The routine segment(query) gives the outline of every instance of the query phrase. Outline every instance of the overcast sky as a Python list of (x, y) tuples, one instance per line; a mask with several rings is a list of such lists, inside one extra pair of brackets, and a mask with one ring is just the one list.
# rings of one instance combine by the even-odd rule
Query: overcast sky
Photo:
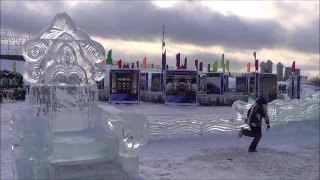
[(296, 68), (301, 68), (301, 74), (312, 76), (319, 74), (319, 1), (291, 1), (287, 2), (281, 1), (266, 1), (262, 2), (252, 1), (239, 1), (235, 2), (229, 1), (192, 1), (153, 1), (95, 1), (91, 2), (79, 1), (1, 1), (1, 31), (8, 31), (12, 35), (25, 35), (29, 33), (35, 35), (47, 27), (57, 13), (67, 12), (75, 22), (77, 26), (85, 31), (94, 39), (100, 42), (106, 50), (113, 49), (113, 57), (114, 61), (121, 59), (126, 62), (134, 62), (146, 56), (148, 63), (161, 64), (161, 56), (162, 25), (165, 24), (165, 38), (167, 53), (167, 63), (175, 65), (175, 54), (180, 52), (182, 61), (187, 56), (189, 68), (193, 67), (195, 58), (203, 61), (205, 66), (221, 58), (221, 54), (225, 53), (225, 59), (230, 59), (231, 71), (245, 71), (247, 62), (254, 63), (252, 52), (256, 51), (260, 62), (270, 59), (274, 64), (274, 73), (276, 69), (276, 63), (281, 62), (286, 66), (291, 66), (292, 62), (296, 60)]

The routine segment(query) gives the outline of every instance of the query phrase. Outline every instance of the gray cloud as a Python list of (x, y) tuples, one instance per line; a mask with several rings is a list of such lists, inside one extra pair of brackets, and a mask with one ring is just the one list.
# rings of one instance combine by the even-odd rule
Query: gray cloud
[(319, 53), (319, 28), (308, 29), (306, 28), (300, 28), (290, 31), (282, 26), (275, 20), (269, 20), (241, 18), (235, 15), (224, 16), (219, 12), (213, 11), (209, 8), (193, 2), (188, 3), (184, 2), (180, 2), (172, 8), (159, 8), (148, 2), (124, 1), (107, 1), (99, 3), (92, 3), (88, 4), (80, 3), (76, 7), (72, 8), (61, 1), (39, 2), (31, 3), (37, 5), (40, 10), (35, 13), (26, 6), (31, 2), (19, 1), (5, 1), (0, 4), (6, 3), (20, 11), (14, 11), (4, 5), (1, 6), (1, 28), (12, 30), (18, 32), (38, 32), (44, 28), (52, 19), (56, 13), (65, 11), (72, 16), (78, 26), (92, 35), (107, 38), (120, 38), (124, 40), (147, 41), (151, 41), (155, 40), (160, 41), (162, 33), (161, 24), (166, 24), (165, 32), (166, 37), (175, 42), (179, 42), (190, 43), (203, 46), (216, 45), (221, 45), (231, 49), (251, 49), (257, 51), (263, 48), (278, 48), (282, 47), (302, 52)]

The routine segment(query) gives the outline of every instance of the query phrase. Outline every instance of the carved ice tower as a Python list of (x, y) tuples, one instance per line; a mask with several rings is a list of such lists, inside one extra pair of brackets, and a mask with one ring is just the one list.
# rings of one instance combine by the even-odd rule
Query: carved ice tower
[(84, 31), (76, 27), (72, 19), (65, 12), (56, 15), (49, 27), (33, 39), (26, 42), (23, 48), (23, 56), (26, 60), (24, 78), (32, 84), (30, 88), (30, 107), (14, 111), (10, 129), (13, 157), (13, 171), (15, 179), (78, 179), (82, 178), (89, 179), (93, 178), (102, 179), (125, 179), (132, 178), (144, 179), (139, 173), (139, 148), (147, 143), (149, 136), (148, 122), (143, 115), (135, 113), (126, 113), (109, 106), (102, 107), (98, 105), (98, 92), (96, 81), (102, 80), (106, 73), (106, 67), (101, 63), (105, 58), (106, 53), (103, 46), (89, 37)]

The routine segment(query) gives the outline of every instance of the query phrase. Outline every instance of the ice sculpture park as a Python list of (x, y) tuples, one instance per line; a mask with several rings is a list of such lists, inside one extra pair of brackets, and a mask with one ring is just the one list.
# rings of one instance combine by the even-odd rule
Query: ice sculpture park
[[(320, 92), (312, 89), (307, 88), (302, 90), (300, 97), (300, 99), (287, 100), (277, 99), (269, 103), (268, 104), (268, 113), (270, 120), (274, 127), (288, 126), (295, 125), (299, 126), (304, 125), (309, 125), (319, 127), (320, 115)], [(236, 101), (232, 106), (232, 116), (231, 118), (233, 122), (242, 121), (247, 117), (247, 112), (252, 105), (253, 105), (254, 101), (248, 102), (240, 101)]]
[(33, 39), (26, 42), (23, 48), (23, 56), (26, 60), (24, 78), (32, 84), (30, 88), (30, 106), (14, 111), (10, 127), (10, 137), (12, 145), (14, 179), (144, 179), (139, 173), (139, 148), (147, 143), (149, 136), (149, 129), (148, 122), (144, 115), (131, 112), (123, 112), (113, 107), (98, 105), (98, 90), (95, 81), (99, 81), (105, 76), (106, 68), (101, 63), (106, 54), (103, 46), (99, 43), (94, 41), (82, 30), (78, 28), (70, 17), (66, 13), (56, 14), (50, 26)]

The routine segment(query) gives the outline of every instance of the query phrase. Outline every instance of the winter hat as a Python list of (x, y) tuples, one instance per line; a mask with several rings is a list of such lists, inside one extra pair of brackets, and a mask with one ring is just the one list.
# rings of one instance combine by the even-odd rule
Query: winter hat
[(266, 101), (268, 101), (268, 94), (263, 90), (261, 90), (259, 96), (260, 97), (262, 98)]

